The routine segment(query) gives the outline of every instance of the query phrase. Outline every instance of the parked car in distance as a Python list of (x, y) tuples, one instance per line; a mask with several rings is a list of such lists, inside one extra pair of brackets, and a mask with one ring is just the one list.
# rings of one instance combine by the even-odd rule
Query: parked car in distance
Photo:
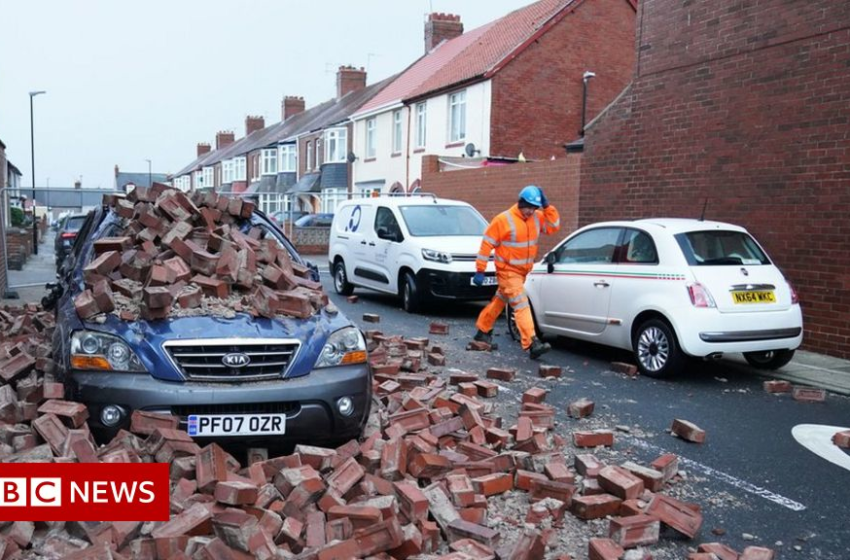
[(291, 211), (280, 210), (269, 214), (269, 219), (273, 221), (276, 225), (280, 226), (287, 222), (292, 221), (293, 223), (303, 216), (308, 214), (305, 212), (300, 210), (296, 211), (295, 210)]
[(59, 271), (64, 260), (73, 245), (79, 231), (88, 214), (72, 214), (64, 217), (61, 221), (55, 234), (54, 245), (56, 270)]
[(334, 214), (328, 213), (320, 213), (318, 214), (306, 214), (297, 219), (293, 224), (297, 227), (330, 227), (334, 218)]
[(337, 207), (329, 237), (329, 265), (333, 275), (336, 293), (350, 295), (355, 287), (362, 287), (399, 296), (404, 309), (412, 313), (420, 310), (427, 301), (490, 300), (496, 291), (495, 270), (492, 259), (487, 268), (487, 281), (482, 287), (472, 284), (478, 251), (487, 222), (475, 208), (465, 202), (438, 198), (431, 194), (408, 196), (385, 196), (345, 201)]
[[(82, 321), (75, 308), (74, 298), (85, 289), (83, 268), (95, 258), (94, 241), (120, 234), (124, 225), (113, 209), (104, 206), (90, 213), (60, 275), (61, 293), (56, 304), (57, 317), (52, 354), (57, 365), (57, 375), (65, 384), (68, 398), (88, 405), (90, 427), (103, 439), (109, 439), (122, 428), (128, 428), (133, 410), (157, 411), (178, 416), (181, 426), (195, 437), (244, 442), (261, 437), (264, 444), (338, 443), (359, 437), (367, 419), (371, 400), (371, 376), (363, 333), (337, 309), (324, 308), (303, 319), (289, 316), (255, 317), (243, 311), (230, 318), (215, 316), (172, 316), (168, 319), (125, 321), (110, 312), (103, 322)], [(259, 228), (264, 239), (271, 239), (290, 254), (292, 261), (309, 267), (283, 233), (257, 210), (243, 227)], [(318, 271), (311, 266), (313, 279), (318, 282)], [(245, 428), (234, 433), (237, 424)]]
[[(726, 353), (741, 353), (752, 366), (772, 370), (787, 365), (802, 342), (803, 322), (797, 294), (755, 239), (742, 226), (691, 219), (649, 219), (591, 224), (574, 232), (535, 265), (525, 284), (536, 326), (542, 334), (561, 335), (632, 351), (641, 374), (660, 378), (681, 372), (687, 357), (717, 358)], [(509, 327), (514, 336), (519, 337), (509, 312)]]

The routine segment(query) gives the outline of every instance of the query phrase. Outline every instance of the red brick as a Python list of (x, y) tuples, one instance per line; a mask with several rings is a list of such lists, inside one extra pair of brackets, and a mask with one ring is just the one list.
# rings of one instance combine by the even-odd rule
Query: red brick
[(846, 431), (836, 432), (832, 438), (832, 442), (837, 446), (846, 449), (850, 449), (850, 430), (844, 430)]
[(191, 278), (191, 283), (195, 284), (200, 288), (206, 296), (223, 299), (228, 297), (230, 291), (228, 285), (220, 280), (200, 274), (197, 274)]
[(826, 392), (824, 389), (820, 389), (808, 387), (794, 386), (793, 388), (792, 395), (795, 400), (803, 402), (821, 403), (826, 401)]
[(515, 475), (515, 488), (530, 492), (534, 481), (546, 481), (549, 479), (543, 474), (522, 469), (517, 469)]
[(552, 481), (544, 480), (546, 481), (532, 480), (531, 487), (530, 498), (532, 502), (541, 500), (547, 498), (553, 498), (562, 502), (568, 507), (576, 490), (574, 485)]
[(538, 373), (539, 377), (546, 378), (560, 378), (562, 374), (562, 370), (559, 366), (543, 364), (539, 365)]
[(739, 556), (735, 550), (721, 543), (703, 543), (698, 546), (698, 552), (712, 553), (716, 556), (717, 560), (738, 560)]
[(595, 430), (593, 431), (577, 431), (573, 432), (573, 441), (575, 446), (584, 448), (589, 447), (605, 446), (609, 447), (614, 445), (614, 435), (612, 431), (608, 430)]
[(131, 416), (131, 432), (144, 435), (150, 435), (158, 428), (177, 429), (179, 425), (179, 419), (173, 415), (167, 414), (150, 412), (139, 410), (135, 410)]
[(89, 413), (87, 407), (80, 403), (55, 399), (51, 399), (43, 403), (37, 410), (43, 414), (53, 414), (59, 417), (67, 419), (74, 428), (78, 428), (84, 424), (89, 417)]
[(339, 540), (345, 540), (350, 538), (354, 532), (353, 526), (351, 520), (346, 517), (343, 517), (328, 521), (325, 525), (326, 537), (326, 541)]
[(400, 509), (409, 520), (413, 521), (427, 519), (429, 505), (428, 500), (424, 493), (418, 487), (413, 484), (405, 482), (398, 482), (393, 485), (399, 503)]
[(651, 463), (652, 468), (662, 473), (663, 482), (666, 482), (673, 478), (678, 472), (678, 456), (672, 453), (668, 453), (660, 456)]
[(364, 322), (373, 323), (379, 323), (380, 321), (380, 316), (376, 314), (375, 314), (365, 313), (367, 314), (363, 314), (362, 319)]
[(521, 403), (542, 403), (546, 396), (548, 390), (538, 387), (534, 387), (524, 392), (521, 398)]
[(792, 390), (792, 385), (790, 382), (783, 380), (770, 380), (763, 383), (764, 390), (769, 393), (790, 393)]
[[(505, 556), (499, 556), (505, 560), (534, 560), (544, 558), (546, 550), (546, 543), (541, 533), (536, 530), (526, 530), (516, 542), (510, 552)], [(565, 557), (560, 557), (556, 560), (571, 560), (568, 555)]]
[(445, 323), (439, 322), (432, 322), (429, 327), (429, 334), (448, 335), (449, 333), (449, 325)]
[(552, 480), (558, 482), (562, 482), (571, 484), (575, 482), (575, 477), (564, 463), (552, 461), (548, 463), (544, 466), (544, 473)]
[(182, 309), (187, 309), (196, 308), (201, 306), (203, 297), (203, 292), (198, 286), (187, 286), (180, 291), (177, 296), (178, 303)]
[(472, 539), (460, 539), (450, 543), (450, 549), (455, 552), (463, 553), (472, 559), (481, 560), (491, 560), (495, 559), (495, 551), (491, 548), (480, 543)]
[(143, 293), (142, 300), (145, 305), (152, 309), (156, 309), (169, 308), (173, 301), (173, 297), (169, 290), (165, 287), (147, 287), (143, 289)]
[(687, 441), (698, 443), (704, 443), (706, 435), (704, 430), (700, 429), (696, 424), (682, 419), (674, 419), (671, 430), (674, 434)]
[(429, 479), (436, 478), (449, 471), (453, 468), (451, 461), (442, 455), (429, 453), (420, 453), (414, 457), (409, 466), (409, 473), (416, 478), (422, 478)]
[(496, 531), (490, 528), (458, 518), (452, 521), (448, 524), (446, 533), (450, 542), (468, 538), (474, 540), (493, 549), (498, 543), (500, 539), (500, 534)]
[(105, 276), (117, 269), (121, 263), (121, 256), (119, 252), (115, 251), (108, 251), (98, 256), (86, 266), (84, 268), (84, 275), (97, 274), (103, 276)]
[(152, 531), (151, 536), (156, 539), (208, 534), (211, 530), (211, 520), (212, 516), (207, 507), (201, 504), (196, 504), (184, 512), (173, 517), (167, 522)]
[(216, 444), (212, 443), (201, 450), (196, 459), (196, 478), (199, 490), (209, 492), (213, 491), (217, 483), (227, 481), (226, 458), (224, 450)]
[(495, 379), (500, 380), (505, 382), (509, 382), (513, 381), (516, 376), (516, 370), (507, 368), (489, 368), (486, 373), (486, 377), (490, 379)]
[(576, 418), (584, 418), (589, 416), (593, 413), (595, 405), (593, 401), (583, 398), (569, 404), (568, 411), (569, 416)]
[(637, 498), (641, 496), (644, 490), (644, 484), (642, 480), (621, 467), (612, 466), (602, 468), (598, 474), (597, 479), (601, 487), (606, 491), (624, 500)]
[(588, 560), (616, 560), (621, 559), (625, 552), (623, 548), (611, 539), (605, 538), (591, 538), (589, 542), (589, 551)]
[(652, 492), (657, 492), (661, 490), (664, 482), (663, 474), (654, 469), (647, 468), (630, 461), (627, 461), (620, 466), (642, 480), (646, 489)]
[(363, 469), (356, 460), (355, 458), (351, 457), (339, 466), (336, 469), (327, 479), (327, 485), (342, 495), (346, 494), (351, 488), (361, 480), (365, 473)]
[(638, 369), (635, 365), (622, 362), (611, 362), (611, 369), (618, 373), (622, 373), (630, 377), (634, 377), (638, 375)]
[(775, 556), (775, 552), (771, 549), (757, 546), (747, 546), (738, 558), (738, 560), (774, 560)]
[(485, 496), (491, 496), (504, 493), (513, 489), (513, 476), (508, 473), (495, 473), (478, 477), (471, 479), (476, 492)]
[(619, 514), (622, 501), (620, 498), (609, 494), (590, 495), (572, 497), (571, 509), (576, 517), (586, 520), (603, 518), (609, 516), (614, 516)]
[(255, 503), (258, 496), (258, 488), (256, 485), (238, 481), (226, 481), (216, 483), (214, 493), (216, 501), (229, 505), (235, 506), (248, 505)]
[(494, 383), (481, 380), (473, 382), (477, 388), (479, 396), (485, 398), (495, 398), (498, 394), (499, 390), (499, 386)]
[(661, 520), (664, 524), (689, 537), (694, 538), (702, 524), (702, 515), (697, 511), (690, 507), (685, 503), (670, 497), (659, 494), (655, 494), (645, 511)]
[(100, 312), (105, 313), (111, 313), (115, 308), (113, 293), (110, 287), (108, 280), (104, 279), (95, 283), (92, 289), (92, 296)]
[(350, 505), (331, 507), (327, 513), (327, 518), (329, 522), (343, 517), (349, 519), (352, 523), (355, 530), (375, 524), (380, 522), (383, 518), (381, 510), (374, 507)]
[(611, 539), (624, 548), (630, 548), (655, 544), (659, 541), (660, 525), (659, 520), (653, 516), (641, 514), (627, 517), (616, 517), (611, 519), (609, 529), (609, 535)]
[(74, 298), (75, 310), (79, 317), (84, 320), (89, 319), (96, 315), (100, 312), (94, 299), (91, 290), (86, 289)]

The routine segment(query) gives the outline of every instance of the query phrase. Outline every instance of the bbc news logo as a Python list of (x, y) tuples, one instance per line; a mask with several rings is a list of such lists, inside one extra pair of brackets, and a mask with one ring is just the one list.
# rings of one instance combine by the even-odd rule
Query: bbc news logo
[(0, 464), (0, 521), (167, 521), (169, 517), (169, 468), (168, 464), (111, 463), (107, 464)]

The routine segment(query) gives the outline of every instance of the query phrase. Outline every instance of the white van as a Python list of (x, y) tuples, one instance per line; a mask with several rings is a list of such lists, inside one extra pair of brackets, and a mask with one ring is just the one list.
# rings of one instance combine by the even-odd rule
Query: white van
[(329, 243), (329, 263), (336, 293), (349, 296), (357, 286), (398, 295), (406, 312), (417, 312), (427, 300), (490, 300), (496, 291), (495, 269), (491, 258), (487, 268), (485, 284), (480, 287), (472, 283), (477, 255), (487, 222), (475, 208), (464, 202), (438, 198), (428, 193), (409, 196), (385, 196), (348, 200), (337, 207), (331, 229)]

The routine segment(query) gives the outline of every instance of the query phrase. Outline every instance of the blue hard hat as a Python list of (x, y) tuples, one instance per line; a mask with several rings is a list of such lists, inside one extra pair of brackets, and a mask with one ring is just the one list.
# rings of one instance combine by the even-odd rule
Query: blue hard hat
[(528, 185), (521, 190), (519, 194), (519, 201), (523, 201), (530, 205), (537, 207), (542, 207), (541, 189), (537, 186), (533, 185)]

